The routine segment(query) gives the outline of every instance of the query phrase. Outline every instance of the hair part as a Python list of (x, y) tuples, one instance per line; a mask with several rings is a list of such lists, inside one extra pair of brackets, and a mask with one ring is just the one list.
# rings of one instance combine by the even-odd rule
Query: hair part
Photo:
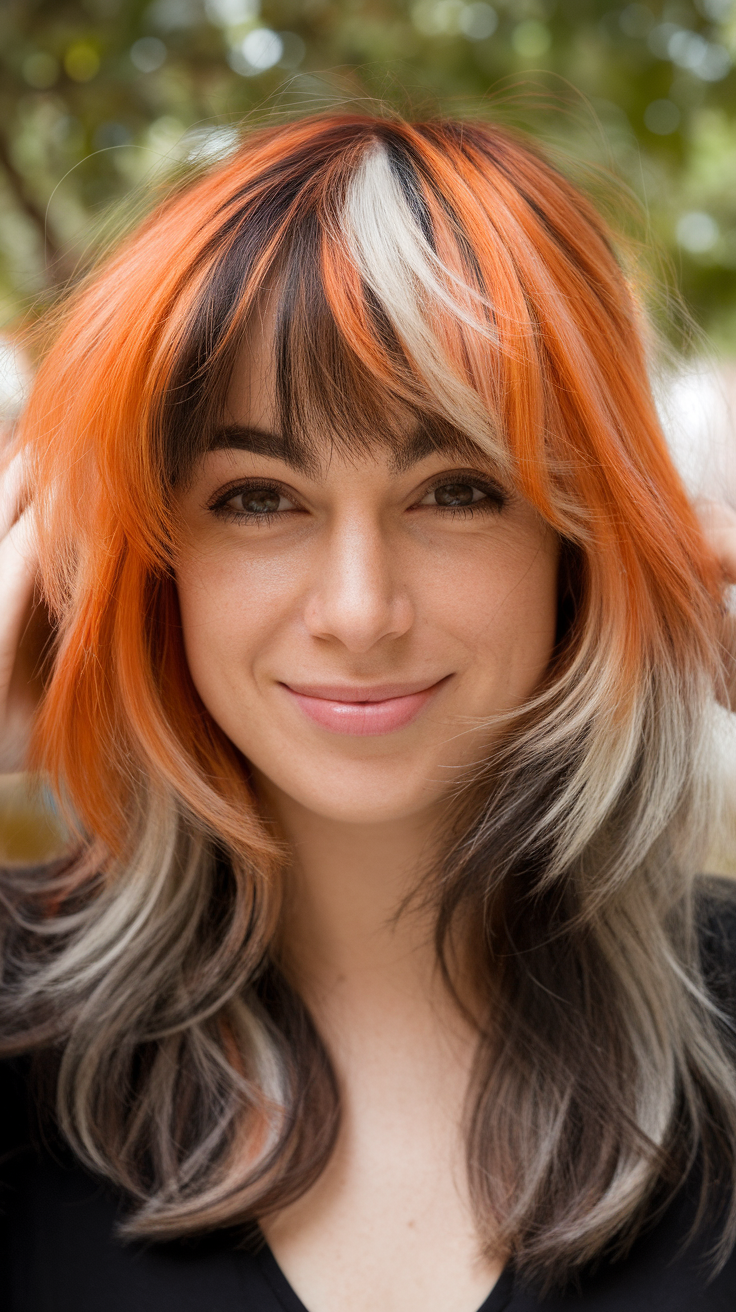
[(80, 1158), (130, 1194), (126, 1234), (165, 1238), (263, 1216), (303, 1192), (326, 1164), (340, 1115), (334, 1074), (314, 1024), (272, 960), (285, 855), (260, 817), (244, 763), (199, 700), (186, 667), (171, 566), (178, 533), (173, 494), (227, 417), (226, 394), (237, 353), (271, 296), (280, 421), (284, 439), (308, 459), (319, 439), (351, 456), (381, 444), (399, 452), (408, 430), (385, 420), (398, 412), (419, 424), (426, 442), (470, 442), (531, 502), (562, 541), (565, 575), (555, 660), (531, 701), (511, 714), (489, 758), (457, 792), (443, 865), (423, 892), (437, 910), (437, 952), (445, 961), (451, 928), (471, 921), (474, 970), (488, 1000), (468, 1114), (468, 1171), (480, 1229), (490, 1250), (510, 1253), (520, 1273), (550, 1284), (639, 1230), (664, 1180), (674, 1190), (700, 1156), (705, 1192), (721, 1167), (729, 1199), (722, 1254), (735, 1236), (736, 1106), (727, 1025), (702, 985), (692, 884), (716, 787), (710, 764), (719, 579), (666, 448), (649, 388), (638, 310), (604, 225), (587, 201), (529, 145), (486, 123), (380, 121), (363, 115), (328, 115), (253, 132), (232, 158), (171, 197), (70, 302), (66, 323), (37, 377), (21, 433), (34, 464), (44, 590), (59, 623), (55, 664), (35, 733), (35, 764), (70, 804), (81, 848), (61, 870), (17, 880), (5, 935), (4, 1049), (56, 1048), (59, 1124)]

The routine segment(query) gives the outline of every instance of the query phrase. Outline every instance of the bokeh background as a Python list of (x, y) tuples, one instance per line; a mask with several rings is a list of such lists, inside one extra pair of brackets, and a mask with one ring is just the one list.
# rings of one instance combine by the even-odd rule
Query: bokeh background
[[(684, 363), (666, 380), (661, 401), (677, 456), (694, 491), (736, 489), (736, 432), (732, 419), (736, 383), (736, 0), (670, 0), (623, 4), (604, 0), (212, 0), (0, 0), (0, 421), (13, 422), (28, 384), (30, 364), (17, 347), (17, 329), (34, 320), (136, 214), (190, 162), (206, 162), (233, 148), (243, 118), (377, 102), (415, 112), (486, 113), (534, 130), (571, 169), (600, 182), (609, 176), (626, 211), (670, 309), (677, 289), (687, 310), (664, 317)], [(0, 780), (0, 852), (18, 854), (54, 841), (17, 779)]]

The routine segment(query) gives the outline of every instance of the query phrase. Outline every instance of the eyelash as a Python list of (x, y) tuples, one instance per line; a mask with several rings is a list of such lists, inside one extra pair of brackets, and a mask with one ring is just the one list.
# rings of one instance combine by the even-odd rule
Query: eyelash
[(260, 514), (235, 510), (227, 506), (228, 501), (239, 494), (275, 492), (279, 495), (286, 496), (286, 492), (280, 487), (278, 483), (253, 480), (240, 482), (222, 490), (208, 505), (211, 512), (228, 522), (242, 524), (246, 523), (271, 524), (279, 515), (290, 512), (267, 512)]
[(471, 473), (460, 470), (448, 475), (442, 475), (425, 490), (423, 496), (427, 496), (442, 487), (455, 485), (468, 486), (474, 490), (484, 493), (485, 500), (462, 506), (434, 506), (428, 508), (452, 517), (471, 518), (476, 514), (499, 514), (509, 502), (509, 496), (496, 484), (486, 481)]
[[(476, 476), (464, 475), (462, 470), (450, 476), (444, 475), (424, 491), (422, 499), (442, 487), (457, 484), (472, 487), (474, 491), (483, 491), (486, 500), (459, 506), (440, 506), (426, 507), (446, 516), (470, 518), (477, 514), (500, 513), (508, 503), (508, 495), (495, 484), (481, 480)], [(228, 501), (239, 494), (263, 492), (275, 492), (286, 497), (286, 492), (275, 482), (262, 482), (253, 480), (237, 483), (221, 491), (209, 504), (210, 511), (229, 523), (269, 525), (280, 516), (291, 512), (285, 511), (266, 512), (258, 514), (252, 512), (238, 511), (228, 507)]]

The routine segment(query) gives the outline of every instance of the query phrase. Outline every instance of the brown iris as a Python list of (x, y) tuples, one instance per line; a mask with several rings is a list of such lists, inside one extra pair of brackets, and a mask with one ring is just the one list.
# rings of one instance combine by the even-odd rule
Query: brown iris
[(434, 494), (437, 504), (443, 506), (463, 506), (473, 503), (474, 489), (471, 485), (463, 483), (452, 483), (435, 488)]
[(243, 509), (246, 513), (257, 514), (272, 514), (278, 512), (281, 495), (275, 488), (263, 488), (247, 493), (241, 493)]

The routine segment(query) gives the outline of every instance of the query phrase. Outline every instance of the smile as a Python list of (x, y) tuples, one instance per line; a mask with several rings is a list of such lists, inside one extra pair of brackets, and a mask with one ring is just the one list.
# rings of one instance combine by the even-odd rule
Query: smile
[(359, 736), (384, 734), (407, 727), (451, 676), (446, 676), (431, 685), (377, 685), (372, 687), (339, 685), (281, 685), (307, 716), (323, 728), (336, 733)]

